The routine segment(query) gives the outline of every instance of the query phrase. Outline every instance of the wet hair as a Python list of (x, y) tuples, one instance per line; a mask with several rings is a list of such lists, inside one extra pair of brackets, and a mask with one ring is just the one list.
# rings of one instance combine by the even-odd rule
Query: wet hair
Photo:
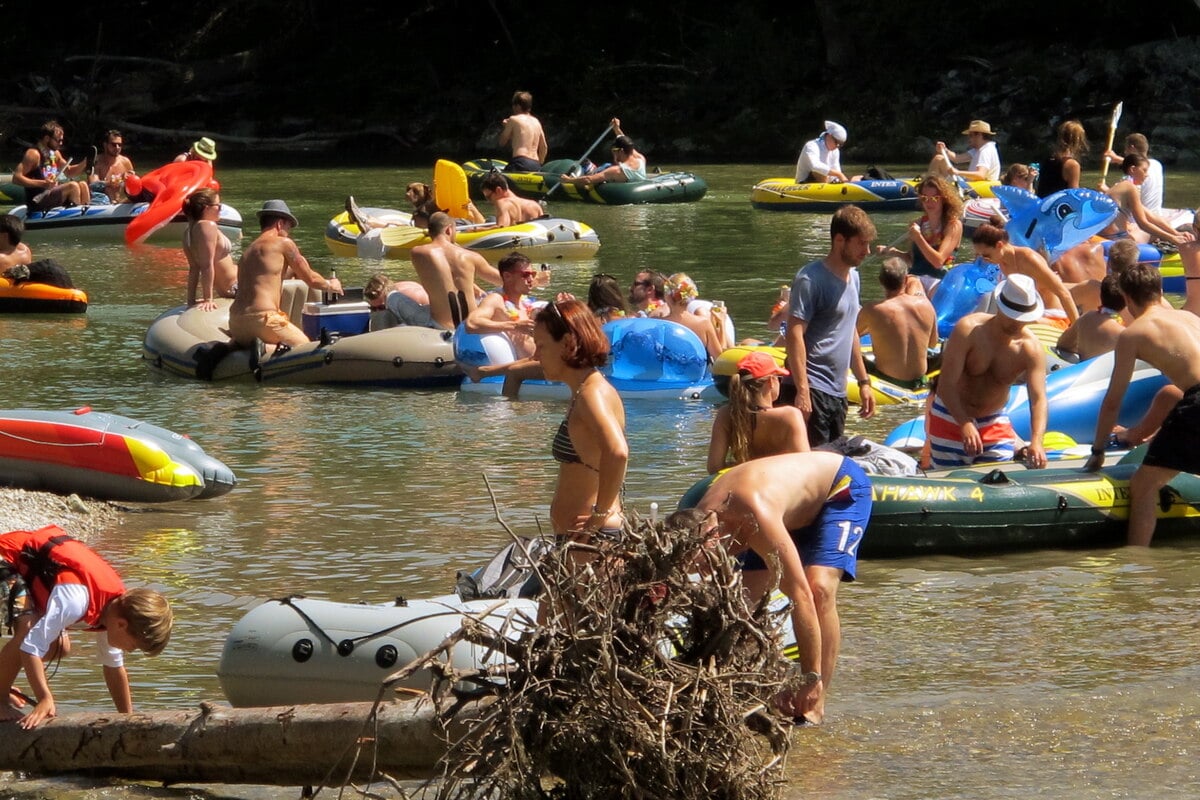
[(1147, 157), (1136, 153), (1132, 153), (1125, 156), (1121, 168), (1124, 174), (1128, 175), (1134, 167), (1140, 166), (1144, 167), (1148, 165), (1149, 161)]
[(918, 193), (927, 188), (934, 188), (943, 199), (942, 221), (947, 222), (953, 219), (960, 219), (963, 214), (964, 203), (959, 192), (951, 188), (950, 184), (940, 177), (932, 175), (927, 175), (921, 179), (916, 188)]
[(10, 242), (14, 246), (20, 244), (23, 234), (25, 228), (22, 220), (17, 216), (10, 214), (4, 214), (0, 216), (0, 233), (7, 234)]
[(481, 182), (481, 189), (488, 190), (497, 190), (503, 188), (507, 189), (510, 188), (506, 177), (497, 170), (492, 170), (485, 175)]
[(454, 220), (447, 212), (438, 211), (430, 215), (428, 223), (429, 236), (434, 239), (453, 224)]
[(1014, 185), (1015, 180), (1020, 180), (1031, 183), (1034, 178), (1030, 169), (1027, 165), (1019, 163), (1012, 163), (1001, 178), (1002, 185)]
[(383, 273), (375, 273), (369, 278), (364, 287), (363, 292), (363, 297), (371, 306), (381, 306), (392, 289), (393, 283), (389, 276)]
[(532, 96), (530, 92), (526, 91), (517, 91), (512, 95), (511, 105), (516, 108), (525, 113), (530, 113), (532, 106)]
[(830, 224), (830, 235), (831, 241), (839, 235), (846, 239), (861, 237), (869, 241), (876, 238), (876, 228), (867, 213), (857, 206), (849, 205), (838, 208), (833, 215)]
[(730, 377), (728, 390), (730, 414), (730, 428), (729, 449), (735, 464), (743, 463), (752, 459), (751, 448), (755, 408), (759, 405), (758, 401), (766, 389), (772, 376), (755, 379), (749, 373), (739, 370)]
[(1135, 303), (1143, 307), (1157, 303), (1162, 294), (1161, 281), (1161, 273), (1154, 265), (1138, 263), (1119, 274), (1119, 287), (1125, 298), (1127, 303)]
[(520, 252), (512, 251), (498, 262), (497, 268), (499, 272), (503, 273), (521, 269), (530, 265), (531, 263), (530, 259)]
[(1118, 274), (1137, 264), (1140, 258), (1140, 249), (1136, 241), (1127, 238), (1114, 241), (1109, 248), (1107, 257), (1109, 271)]
[(1120, 288), (1120, 276), (1114, 273), (1105, 276), (1100, 284), (1099, 293), (1103, 307), (1113, 311), (1120, 311), (1125, 308), (1126, 302)]
[(908, 273), (908, 265), (904, 260), (898, 257), (889, 257), (882, 262), (878, 281), (887, 292), (894, 292), (899, 291), (904, 287)]
[(1132, 151), (1144, 157), (1148, 157), (1149, 147), (1148, 139), (1144, 134), (1138, 133), (1131, 133), (1126, 137), (1125, 142), (1126, 149), (1132, 149)]
[(978, 226), (972, 234), (971, 241), (976, 244), (981, 244), (994, 247), (1009, 240), (1008, 232), (1001, 226), (989, 222)]
[(634, 141), (628, 136), (623, 134), (616, 137), (613, 144), (613, 149), (619, 149), (627, 153), (631, 153), (634, 149)]
[(186, 198), (183, 205), (183, 211), (186, 218), (193, 223), (200, 220), (205, 210), (210, 207), (220, 205), (217, 201), (218, 193), (210, 188), (204, 188), (195, 191)]
[(593, 313), (583, 302), (573, 299), (548, 303), (537, 315), (535, 325), (543, 326), (555, 342), (562, 342), (564, 346), (562, 358), (567, 365), (575, 368), (602, 367), (607, 364), (610, 352), (610, 345)]
[(115, 607), (116, 613), (128, 623), (129, 629), (139, 646), (147, 655), (154, 656), (162, 652), (169, 640), (173, 624), (173, 614), (169, 604), (165, 597), (156, 591), (142, 588), (129, 590), (112, 601)]
[(616, 311), (623, 315), (628, 313), (628, 307), (621, 289), (615, 277), (607, 274), (595, 274), (589, 284), (587, 296), (587, 304), (592, 311), (597, 314)]
[(58, 132), (64, 130), (61, 124), (56, 120), (48, 120), (39, 128), (39, 140), (48, 136), (53, 137)]
[(1084, 126), (1077, 120), (1067, 120), (1058, 127), (1057, 136), (1057, 154), (1070, 156), (1077, 159), (1088, 152), (1089, 147)]

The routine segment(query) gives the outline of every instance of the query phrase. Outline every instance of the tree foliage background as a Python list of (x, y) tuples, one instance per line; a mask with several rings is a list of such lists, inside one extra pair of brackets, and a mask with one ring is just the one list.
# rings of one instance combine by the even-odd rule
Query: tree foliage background
[(946, 0), (815, 0), (582, 4), (533, 0), (364, 0), (351, 4), (317, 0), (215, 0), (194, 4), (125, 0), (107, 0), (44, 25), (47, 12), (41, 3), (9, 0), (0, 37), (10, 68), (0, 107), (0, 127), (9, 139), (28, 138), (51, 115), (67, 125), (69, 141), (94, 141), (107, 127), (124, 127), (141, 150), (176, 146), (202, 130), (225, 144), (222, 152), (258, 159), (266, 152), (333, 151), (351, 158), (385, 157), (424, 162), (431, 154), (458, 157), (496, 153), (494, 137), (514, 89), (531, 90), (557, 156), (573, 157), (615, 115), (649, 152), (678, 159), (747, 161), (789, 159), (826, 117), (840, 120), (851, 130), (851, 146), (879, 158), (903, 158), (960, 129), (970, 118), (984, 118), (1011, 134), (1010, 149), (1046, 144), (1057, 121), (1070, 115), (1101, 123), (1114, 101), (1124, 98), (1130, 123), (1149, 125), (1167, 115), (1191, 112), (1200, 82), (1200, 30), (1200, 0), (1150, 0), (1136, 7), (1113, 0), (1003, 0), (985, 5)]

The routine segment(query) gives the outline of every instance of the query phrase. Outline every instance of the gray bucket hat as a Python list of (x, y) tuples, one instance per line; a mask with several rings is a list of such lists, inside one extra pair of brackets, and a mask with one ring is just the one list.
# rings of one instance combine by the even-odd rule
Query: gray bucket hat
[(293, 226), (298, 226), (298, 219), (293, 215), (285, 201), (278, 199), (273, 199), (264, 202), (262, 208), (256, 212), (261, 226), (264, 217), (269, 216), (275, 216), (290, 220)]

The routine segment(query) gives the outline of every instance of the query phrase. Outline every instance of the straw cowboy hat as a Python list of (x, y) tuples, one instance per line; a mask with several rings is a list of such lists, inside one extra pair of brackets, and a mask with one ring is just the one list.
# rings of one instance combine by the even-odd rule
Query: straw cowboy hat
[(993, 292), (993, 297), (999, 312), (1016, 321), (1029, 323), (1040, 319), (1044, 314), (1044, 304), (1033, 279), (1024, 274), (1014, 274), (999, 284)]
[(978, 133), (990, 136), (995, 135), (995, 132), (991, 129), (990, 124), (982, 120), (972, 120), (966, 130), (962, 131), (962, 134)]
[(197, 155), (211, 162), (216, 160), (217, 154), (215, 143), (211, 138), (203, 137), (195, 142), (192, 146), (192, 151)]

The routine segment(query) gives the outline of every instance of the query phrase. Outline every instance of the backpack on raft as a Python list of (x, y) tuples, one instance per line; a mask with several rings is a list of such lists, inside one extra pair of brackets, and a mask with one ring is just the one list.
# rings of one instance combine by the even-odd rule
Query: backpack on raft
[(864, 172), (864, 177), (880, 180), (895, 180), (894, 176), (885, 169), (871, 164)]
[(42, 259), (29, 264), (11, 267), (7, 272), (14, 284), (33, 283), (48, 285), (66, 289), (76, 289), (65, 268), (54, 259)]
[(551, 547), (551, 542), (545, 539), (520, 537), (502, 549), (485, 565), (470, 572), (457, 572), (456, 591), (464, 601), (469, 600), (499, 598), (531, 598), (540, 593), (542, 587), (535, 568), (541, 558)]

